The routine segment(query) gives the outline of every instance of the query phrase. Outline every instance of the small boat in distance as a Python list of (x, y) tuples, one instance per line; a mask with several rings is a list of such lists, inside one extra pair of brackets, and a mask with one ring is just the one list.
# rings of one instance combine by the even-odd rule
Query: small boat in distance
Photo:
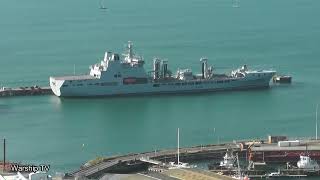
[(273, 77), (273, 82), (276, 83), (285, 83), (290, 84), (292, 81), (292, 77), (287, 75), (277, 75)]
[(101, 0), (100, 3), (100, 9), (107, 9), (104, 5), (103, 1), (105, 0)]
[(233, 2), (232, 7), (235, 8), (239, 8), (240, 6), (240, 0), (233, 0)]

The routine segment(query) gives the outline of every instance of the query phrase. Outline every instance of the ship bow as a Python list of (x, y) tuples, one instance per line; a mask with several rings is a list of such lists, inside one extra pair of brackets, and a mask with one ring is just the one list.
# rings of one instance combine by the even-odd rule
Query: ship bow
[(64, 80), (59, 80), (53, 77), (50, 77), (50, 86), (53, 92), (56, 96), (61, 96), (61, 92), (60, 90), (64, 82)]

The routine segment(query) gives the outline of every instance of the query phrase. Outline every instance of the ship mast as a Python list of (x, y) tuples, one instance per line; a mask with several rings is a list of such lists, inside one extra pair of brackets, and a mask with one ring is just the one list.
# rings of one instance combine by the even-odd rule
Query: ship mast
[(128, 44), (128, 57), (130, 60), (131, 62), (133, 58), (133, 45), (131, 41), (129, 41)]
[(177, 130), (177, 145), (178, 143), (177, 148), (177, 164), (179, 165), (180, 164), (179, 153), (179, 127)]
[(317, 104), (316, 109), (316, 140), (318, 140), (318, 116), (317, 118), (318, 114), (318, 105), (320, 104)]
[(240, 179), (242, 179), (241, 168), (240, 167), (238, 154), (237, 152), (236, 156), (237, 160), (237, 164), (238, 168), (237, 167), (238, 174)]

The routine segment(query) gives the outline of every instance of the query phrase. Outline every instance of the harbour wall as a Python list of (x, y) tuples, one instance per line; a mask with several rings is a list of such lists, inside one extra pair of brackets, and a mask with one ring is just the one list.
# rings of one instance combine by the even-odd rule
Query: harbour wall
[(7, 88), (3, 87), (0, 91), (0, 97), (21, 96), (25, 96), (42, 95), (52, 95), (53, 93), (50, 87), (44, 87), (34, 86), (30, 86), (32, 87), (27, 87), (11, 88)]

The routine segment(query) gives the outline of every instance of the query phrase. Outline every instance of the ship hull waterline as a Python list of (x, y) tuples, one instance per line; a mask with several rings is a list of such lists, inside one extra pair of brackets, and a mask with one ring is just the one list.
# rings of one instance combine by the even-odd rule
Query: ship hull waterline
[(269, 80), (268, 82), (264, 81), (266, 82), (262, 83), (244, 85), (224, 87), (204, 88), (201, 87), (197, 89), (198, 88), (187, 88), (181, 89), (173, 88), (170, 90), (167, 89), (159, 90), (148, 91), (148, 90), (138, 92), (135, 90), (133, 90), (137, 88), (130, 89), (130, 88), (126, 90), (121, 88), (116, 88), (118, 92), (115, 92), (115, 90), (113, 90), (108, 93), (108, 88), (106, 87), (103, 91), (105, 92), (99, 92), (95, 91), (93, 92), (86, 88), (68, 89), (66, 90), (62, 88), (56, 89), (52, 87), (54, 94), (59, 97), (64, 97), (68, 98), (73, 97), (118, 97), (137, 96), (141, 96), (164, 95), (180, 95), (201, 94), (217, 92), (230, 91), (240, 91), (253, 90), (266, 89), (270, 88)]

